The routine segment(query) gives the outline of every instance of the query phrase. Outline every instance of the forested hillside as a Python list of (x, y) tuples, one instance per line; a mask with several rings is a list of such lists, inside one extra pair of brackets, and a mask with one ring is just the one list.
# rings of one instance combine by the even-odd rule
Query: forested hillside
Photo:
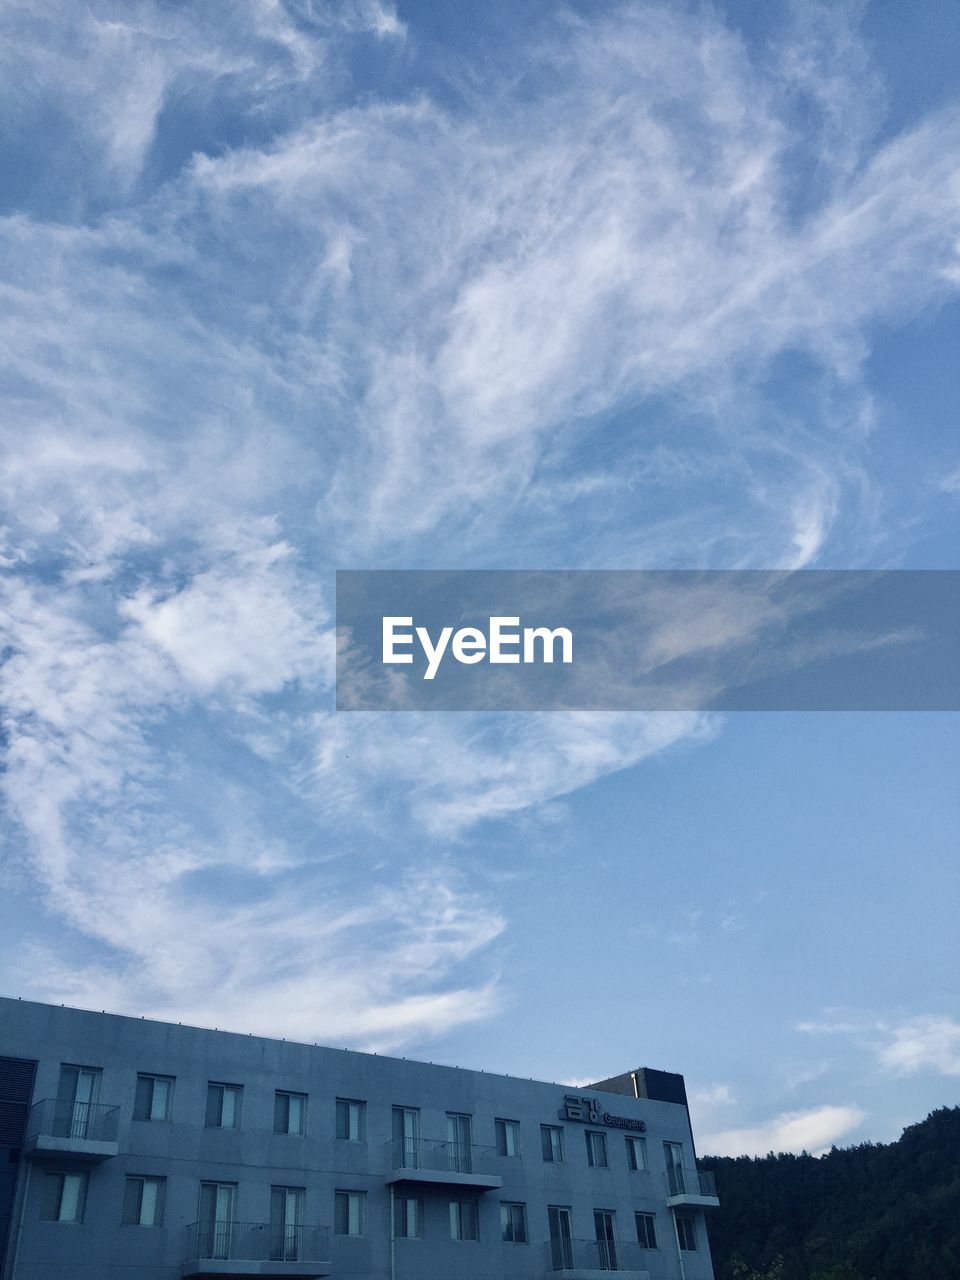
[(717, 1280), (960, 1280), (960, 1107), (935, 1110), (923, 1122), (906, 1128), (898, 1142), (832, 1150), (823, 1156), (772, 1154), (762, 1158), (706, 1158), (700, 1163), (715, 1172), (722, 1207), (711, 1215), (711, 1241)]

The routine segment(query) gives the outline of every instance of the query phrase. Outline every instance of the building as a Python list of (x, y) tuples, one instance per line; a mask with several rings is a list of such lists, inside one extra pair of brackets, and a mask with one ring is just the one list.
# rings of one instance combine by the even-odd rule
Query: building
[(354, 1280), (522, 1280), (552, 1276), (574, 1280), (614, 1269), (643, 1280), (713, 1280), (704, 1211), (717, 1203), (711, 1176), (697, 1169), (682, 1075), (644, 1069), (579, 1088), (399, 1059), (0, 998), (0, 1246), (4, 1257), (2, 1280), (158, 1280), (211, 1277), (350, 1277)]

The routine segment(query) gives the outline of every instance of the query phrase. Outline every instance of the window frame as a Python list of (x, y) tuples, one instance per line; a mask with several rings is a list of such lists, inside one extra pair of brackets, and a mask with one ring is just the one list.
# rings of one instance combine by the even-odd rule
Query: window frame
[[(394, 1168), (403, 1167), (419, 1168), (422, 1153), (421, 1146), (421, 1111), (419, 1107), (412, 1107), (399, 1104), (391, 1104), (391, 1130), (393, 1159), (401, 1161)], [(411, 1133), (407, 1135), (408, 1119)]]
[[(449, 1201), (450, 1233), (451, 1240), (470, 1243), (479, 1243), (479, 1207), (477, 1199), (468, 1198), (462, 1199), (454, 1198)], [(465, 1222), (468, 1227), (472, 1225), (473, 1235), (464, 1234)]]
[[(208, 1081), (207, 1099), (204, 1128), (232, 1130), (239, 1130), (241, 1126), (243, 1095), (243, 1086), (226, 1082), (216, 1081)], [(224, 1102), (228, 1091), (235, 1097), (234, 1112), (234, 1123), (230, 1125), (223, 1124)], [(219, 1090), (219, 1104), (217, 1108), (218, 1119), (215, 1123), (211, 1121), (211, 1099), (213, 1090)]]
[[(133, 1116), (133, 1120), (140, 1122), (162, 1123), (171, 1121), (173, 1099), (176, 1077), (159, 1073), (138, 1072), (136, 1079), (136, 1089)], [(152, 1114), (156, 1097), (156, 1088), (157, 1082), (162, 1082), (167, 1085), (167, 1089), (165, 1113), (161, 1116)], [(141, 1084), (149, 1084), (149, 1096), (146, 1114), (140, 1114), (141, 1106)]]
[[(341, 1238), (350, 1238), (357, 1239), (366, 1236), (366, 1192), (362, 1190), (338, 1188), (334, 1193), (334, 1229), (333, 1234)], [(338, 1224), (340, 1219), (338, 1207), (341, 1203), (346, 1205), (346, 1231), (341, 1231)], [(351, 1232), (351, 1206), (354, 1202), (357, 1206), (357, 1214), (358, 1230)]]
[[(84, 1220), (87, 1198), (89, 1177), (85, 1170), (67, 1169), (44, 1170), (44, 1181), (42, 1185), (39, 1209), (39, 1219), (44, 1221), (70, 1225), (81, 1225)], [(76, 1198), (76, 1212), (74, 1217), (63, 1217), (64, 1194), (68, 1179), (76, 1179), (80, 1185)], [(59, 1186), (52, 1196), (49, 1191), (51, 1179), (59, 1179)], [(55, 1206), (52, 1214), (45, 1211), (49, 1205)]]
[[(299, 1261), (306, 1206), (306, 1187), (301, 1185), (270, 1184), (270, 1213), (269, 1220), (271, 1261), (292, 1262)], [(287, 1221), (288, 1206), (292, 1202), (295, 1208), (293, 1224)]]
[[(522, 1157), (519, 1121), (503, 1118), (495, 1118), (495, 1143), (498, 1156), (503, 1158), (518, 1159)], [(514, 1151), (509, 1150), (510, 1142), (507, 1134), (513, 1134)], [(501, 1134), (504, 1140), (501, 1145)]]
[[(121, 1225), (144, 1227), (149, 1229), (163, 1226), (166, 1192), (166, 1176), (158, 1175), (126, 1174), (125, 1178)], [(154, 1218), (151, 1222), (143, 1222), (143, 1195), (145, 1187), (148, 1183), (157, 1187)], [(139, 1184), (135, 1217), (127, 1216), (131, 1184)]]
[[(526, 1202), (506, 1201), (500, 1201), (501, 1239), (503, 1243), (528, 1244), (529, 1240), (526, 1206)], [(523, 1234), (517, 1235), (517, 1220)]]
[(88, 1137), (91, 1121), (96, 1114), (95, 1109), (99, 1103), (103, 1072), (103, 1067), (66, 1062), (60, 1064), (54, 1118), (58, 1135), (83, 1138)]
[(590, 1168), (609, 1168), (609, 1150), (606, 1131), (586, 1128), (585, 1135), (588, 1163)]
[(446, 1111), (446, 1142), (447, 1156), (451, 1170), (462, 1173), (472, 1173), (474, 1156), (473, 1117), (470, 1112)]
[[(308, 1095), (300, 1091), (276, 1089), (274, 1107), (274, 1124), (273, 1131), (275, 1135), (304, 1137), (306, 1133), (306, 1118)], [(300, 1127), (295, 1129), (290, 1127), (290, 1099), (297, 1099), (300, 1104)], [(278, 1127), (281, 1117), (285, 1117), (285, 1127)]]
[[(544, 1163), (565, 1163), (565, 1147), (563, 1126), (547, 1124), (540, 1124), (541, 1138), (541, 1152)], [(548, 1155), (548, 1144), (550, 1153)]]
[[(335, 1136), (337, 1141), (344, 1141), (356, 1143), (366, 1143), (366, 1119), (367, 1105), (366, 1100), (352, 1098), (338, 1097), (335, 1100)], [(357, 1117), (357, 1136), (352, 1136), (352, 1119), (355, 1113)], [(341, 1133), (341, 1115), (346, 1116), (346, 1134)]]
[[(677, 1241), (680, 1249), (685, 1252), (699, 1252), (698, 1235), (696, 1224), (696, 1217), (692, 1215), (679, 1215), (675, 1216)], [(693, 1242), (692, 1244), (683, 1242), (688, 1236)], [(681, 1223), (685, 1225), (681, 1231)]]
[[(638, 1241), (640, 1247), (646, 1250), (659, 1250), (659, 1244), (656, 1221), (656, 1214), (649, 1211), (635, 1211), (634, 1215)], [(645, 1238), (641, 1239), (640, 1223), (642, 1219), (649, 1230), (645, 1230)], [(653, 1244), (646, 1243), (652, 1236)]]
[[(633, 1135), (625, 1135), (625, 1144), (629, 1169), (634, 1172), (649, 1173), (649, 1168), (646, 1138)], [(636, 1159), (638, 1151), (640, 1155), (640, 1160)]]
[[(392, 1231), (394, 1239), (423, 1239), (424, 1231), (424, 1196), (402, 1195), (394, 1195)], [(409, 1230), (410, 1224), (410, 1218), (409, 1207), (412, 1203), (414, 1207), (414, 1231)], [(403, 1205), (403, 1230), (398, 1230), (398, 1211)]]

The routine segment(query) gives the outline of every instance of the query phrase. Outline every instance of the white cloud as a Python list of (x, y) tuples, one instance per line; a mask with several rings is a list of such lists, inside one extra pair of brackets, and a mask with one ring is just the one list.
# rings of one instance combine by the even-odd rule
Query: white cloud
[(808, 1034), (845, 1035), (862, 1035), (883, 1025), (873, 1020), (861, 1018), (827, 1018), (820, 1020), (800, 1020), (795, 1025), (795, 1029), (800, 1032)]
[(717, 1122), (717, 1114), (736, 1104), (737, 1100), (732, 1086), (726, 1083), (718, 1083), (688, 1088), (688, 1100), (694, 1133), (698, 1135), (711, 1130)]
[(450, 981), (451, 970), (499, 936), (504, 920), (436, 873), (408, 879), (394, 889), (374, 889), (353, 905), (343, 902), (335, 890), (309, 905), (300, 892), (287, 890), (243, 909), (222, 903), (216, 913), (176, 892), (173, 882), (159, 883), (133, 869), (135, 850), (127, 847), (116, 868), (116, 886), (77, 900), (78, 909), (94, 913), (93, 932), (129, 959), (122, 963), (89, 960), (81, 966), (66, 965), (53, 950), (33, 948), (21, 973), (25, 991), (42, 991), (46, 999), (90, 1007), (134, 1010), (153, 1017), (275, 1036), (349, 1044), (377, 1051), (393, 1050), (414, 1038), (433, 1036), (458, 1025), (488, 1018), (501, 1007), (503, 996), (496, 978), (459, 985)]
[[(562, 714), (511, 714), (508, 718), (463, 714), (454, 719), (407, 712), (402, 715), (363, 713), (320, 717), (315, 726), (317, 744), (312, 782), (323, 802), (342, 810), (376, 811), (376, 796), (383, 796), (390, 782), (403, 788), (404, 804), (428, 833), (439, 840), (454, 837), (483, 821), (510, 818), (590, 784), (597, 778), (635, 764), (683, 740), (707, 741), (717, 730), (716, 718), (694, 714), (670, 713), (652, 715), (578, 712)], [(350, 784), (345, 788), (341, 761), (348, 754), (351, 761)]]
[(824, 1105), (801, 1111), (784, 1112), (761, 1124), (703, 1133), (698, 1136), (698, 1146), (704, 1154), (735, 1156), (741, 1155), (761, 1156), (771, 1152), (807, 1152), (819, 1154), (853, 1133), (866, 1117), (866, 1112), (856, 1105)]
[[(177, 594), (190, 598), (186, 626), (157, 625), (150, 604), (134, 600), (131, 621), (109, 642), (75, 618), (76, 593), (11, 584), (4, 599), (3, 626), (14, 651), (2, 671), (11, 738), (4, 786), (9, 814), (22, 834), (48, 909), (102, 948), (82, 965), (64, 965), (56, 954), (35, 950), (20, 977), (26, 991), (52, 999), (313, 1039), (318, 1036), (385, 1048), (490, 1014), (502, 1001), (495, 975), (460, 975), (461, 968), (497, 938), (505, 923), (495, 908), (440, 869), (368, 877), (349, 889), (315, 849), (298, 855), (276, 832), (266, 831), (248, 788), (238, 791), (194, 752), (183, 765), (184, 748), (166, 727), (177, 716), (186, 722), (198, 698), (227, 731), (263, 723), (251, 700), (298, 675), (316, 675), (322, 656), (315, 625), (284, 556), (269, 544), (260, 555), (226, 557)], [(270, 645), (257, 664), (249, 647), (251, 633)], [(247, 875), (256, 876), (258, 888), (249, 906)], [(201, 624), (210, 646), (196, 650)]]
[(699, 1107), (708, 1107), (732, 1104), (735, 1100), (731, 1086), (723, 1083), (718, 1083), (694, 1089), (689, 1093), (689, 1102)]
[(215, 128), (216, 107), (228, 102), (235, 120), (298, 102), (302, 108), (325, 96), (327, 64), (332, 41), (369, 32), (379, 38), (403, 38), (406, 29), (389, 0), (238, 0), (218, 13), (199, 5), (173, 7), (148, 0), (98, 0), (79, 9), (69, 0), (9, 0), (0, 11), (5, 53), (0, 55), (7, 106), (20, 119), (37, 119), (33, 127), (44, 128), (43, 103), (54, 100), (90, 170), (85, 195), (127, 196), (141, 175), (156, 136), (158, 121), (168, 102), (193, 94)]
[(897, 1075), (914, 1074), (923, 1070), (932, 1070), (945, 1075), (960, 1076), (960, 1022), (949, 1017), (926, 1015), (912, 1018), (888, 1030), (889, 1041), (880, 1051), (879, 1060), (883, 1068)]
[(922, 1014), (895, 1023), (887, 1018), (870, 1016), (830, 1018), (798, 1022), (795, 1029), (805, 1033), (821, 1035), (838, 1035), (852, 1038), (874, 1055), (881, 1070), (898, 1075), (909, 1075), (924, 1071), (934, 1071), (946, 1075), (960, 1075), (960, 1022), (945, 1014)]
[(820, 1062), (806, 1066), (798, 1066), (786, 1075), (785, 1084), (788, 1089), (796, 1089), (823, 1077), (830, 1069), (830, 1062)]
[[(872, 415), (858, 367), (876, 320), (909, 316), (943, 296), (957, 236), (957, 122), (945, 112), (871, 152), (865, 99), (876, 87), (850, 22), (820, 6), (771, 74), (712, 16), (641, 3), (587, 24), (564, 17), (545, 46), (522, 51), (533, 78), (520, 93), (508, 54), (474, 99), (465, 76), (456, 110), (422, 93), (389, 101), (351, 98), (343, 39), (404, 37), (397, 9), (387, 3), (247, 0), (210, 19), (203, 6), (23, 1), (4, 6), (8, 122), (33, 147), (36, 120), (52, 109), (67, 122), (44, 165), (52, 187), (23, 190), (25, 212), (0, 220), (6, 266), (0, 339), (10, 358), (0, 491), (8, 511), (0, 555), (22, 578), (6, 588), (8, 744), (3, 783), (16, 838), (51, 911), (108, 953), (80, 977), (45, 957), (35, 970), (47, 996), (257, 1029), (394, 1043), (490, 1012), (502, 997), (482, 957), (505, 924), (499, 911), (453, 874), (436, 877), (427, 895), (369, 880), (353, 898), (337, 877), (292, 894), (286, 875), (317, 876), (372, 829), (393, 832), (397, 881), (417, 887), (417, 868), (478, 822), (513, 819), (684, 740), (706, 741), (717, 725), (701, 717), (341, 717), (330, 715), (329, 571), (338, 563), (489, 563), (507, 554), (538, 563), (805, 565), (849, 538), (862, 548), (873, 492), (861, 449)], [(816, 102), (817, 198), (798, 210), (787, 191), (798, 93)], [(774, 413), (761, 387), (778, 357), (801, 350), (821, 379), (810, 409)], [(616, 415), (617, 466), (584, 477), (569, 455)], [(312, 838), (283, 825), (294, 806)], [(914, 1062), (908, 1036), (893, 1062)]]
[[(780, 185), (791, 144), (777, 113), (785, 104), (720, 27), (674, 13), (637, 5), (625, 16), (591, 25), (589, 39), (548, 51), (564, 72), (540, 101), (492, 92), (481, 125), (449, 116), (429, 100), (337, 113), (291, 132), (273, 146), (196, 159), (195, 183), (245, 237), (278, 215), (291, 237), (306, 245), (320, 280), (336, 246), (349, 243), (351, 304), (325, 313), (360, 362), (360, 448), (343, 460), (324, 497), (327, 527), (362, 552), (428, 532), (453, 515), (523, 491), (560, 425), (583, 420), (623, 402), (670, 391), (714, 416), (719, 434), (746, 446), (747, 482), (739, 489), (770, 562), (798, 567), (815, 561), (845, 505), (862, 502), (869, 486), (856, 454), (869, 413), (856, 380), (867, 325), (894, 314), (908, 315), (943, 292), (942, 270), (956, 235), (956, 123), (942, 114), (851, 165), (848, 115), (862, 115), (863, 99), (843, 78), (866, 56), (847, 27), (837, 76), (824, 91), (825, 153), (844, 150), (818, 204), (795, 219)], [(755, 421), (754, 386), (778, 352), (805, 349), (848, 390), (849, 404), (823, 404), (824, 422)], [(814, 65), (808, 50), (792, 69), (809, 89)], [(361, 314), (368, 290), (378, 297), (375, 313)]]
[(284, 563), (293, 555), (288, 543), (275, 542), (195, 575), (183, 589), (161, 596), (146, 587), (121, 604), (120, 613), (135, 622), (142, 637), (174, 662), (185, 683), (202, 695), (213, 695), (225, 687), (250, 695), (277, 692), (296, 677), (332, 683), (333, 643), (330, 617), (320, 593), (297, 582), (296, 576), (286, 571)]

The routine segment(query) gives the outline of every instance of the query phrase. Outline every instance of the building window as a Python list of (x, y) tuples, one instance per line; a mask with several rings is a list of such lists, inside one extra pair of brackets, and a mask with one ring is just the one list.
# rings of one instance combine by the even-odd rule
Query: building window
[(404, 1196), (396, 1196), (394, 1200), (394, 1238), (420, 1239), (423, 1234), (423, 1202), (421, 1198)]
[(526, 1243), (528, 1239), (527, 1233), (526, 1212), (525, 1204), (518, 1202), (501, 1202), (500, 1211), (502, 1240), (506, 1242), (521, 1243)]
[(335, 1191), (334, 1230), (336, 1235), (359, 1237), (365, 1234), (365, 1193), (356, 1191)]
[(683, 1163), (683, 1153), (682, 1144), (673, 1142), (664, 1142), (663, 1146), (668, 1178), (669, 1195), (683, 1194), (685, 1190), (685, 1177)]
[(366, 1103), (362, 1101), (338, 1098), (336, 1102), (336, 1139), (363, 1143), (366, 1139)]
[(174, 1081), (174, 1077), (145, 1074), (138, 1074), (137, 1079), (133, 1119), (147, 1121), (167, 1121), (170, 1117)]
[(655, 1214), (639, 1212), (635, 1214), (638, 1242), (642, 1248), (653, 1250), (658, 1248), (657, 1241)]
[(305, 1116), (307, 1095), (278, 1090), (275, 1094), (274, 1133), (298, 1136), (303, 1136), (305, 1132)]
[(205, 1126), (235, 1129), (240, 1128), (240, 1119), (242, 1090), (241, 1086), (210, 1082), (208, 1088)]
[(394, 1106), (392, 1110), (393, 1168), (418, 1168), (420, 1161), (420, 1115), (418, 1109), (399, 1106)]
[(234, 1221), (237, 1192), (236, 1183), (200, 1182), (196, 1244), (197, 1257), (204, 1258), (229, 1259), (234, 1243)]
[(126, 1180), (122, 1216), (122, 1224), (155, 1227), (162, 1225), (165, 1182), (165, 1178), (155, 1177), (128, 1176)]
[(553, 1271), (571, 1270), (573, 1266), (573, 1254), (571, 1212), (570, 1206), (560, 1206), (550, 1205), (548, 1209), (548, 1217)]
[(695, 1218), (688, 1216), (681, 1216), (677, 1215), (676, 1220), (677, 1237), (681, 1250), (688, 1251), (697, 1251), (696, 1229)]
[(520, 1127), (518, 1121), (499, 1119), (495, 1119), (496, 1147), (498, 1155), (508, 1157), (520, 1157)]
[(477, 1204), (475, 1200), (452, 1200), (450, 1204), (450, 1226), (451, 1238), (455, 1240), (478, 1241), (478, 1219)]
[(606, 1134), (601, 1131), (586, 1130), (585, 1134), (588, 1160), (589, 1167), (607, 1168), (608, 1164)]
[(42, 1220), (75, 1223), (82, 1223), (86, 1196), (87, 1174), (78, 1172), (49, 1172), (44, 1175), (41, 1193), (40, 1216)]
[(459, 1113), (447, 1113), (447, 1156), (449, 1170), (461, 1173), (472, 1173), (472, 1119), (470, 1115)]
[(271, 1238), (271, 1261), (299, 1261), (301, 1250), (301, 1239), (304, 1211), (305, 1189), (300, 1187), (272, 1186), (271, 1191), (270, 1230)]
[(620, 1270), (619, 1252), (616, 1237), (616, 1230), (615, 1226), (616, 1216), (614, 1210), (594, 1209), (594, 1222), (598, 1259), (601, 1271)]
[(645, 1138), (627, 1136), (625, 1140), (629, 1168), (633, 1171), (647, 1172), (648, 1168)]
[(100, 1068), (61, 1064), (54, 1124), (55, 1136), (85, 1139), (96, 1135), (101, 1074)]
[(541, 1125), (541, 1137), (543, 1158), (544, 1162), (563, 1162), (563, 1153), (562, 1128), (558, 1126)]

